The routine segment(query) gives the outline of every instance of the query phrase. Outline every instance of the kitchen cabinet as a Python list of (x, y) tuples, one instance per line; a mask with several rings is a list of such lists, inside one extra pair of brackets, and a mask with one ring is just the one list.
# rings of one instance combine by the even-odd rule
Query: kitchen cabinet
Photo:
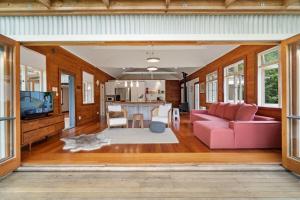
[(105, 94), (108, 95), (115, 95), (115, 82), (113, 81), (109, 81), (111, 82), (106, 82), (105, 85)]

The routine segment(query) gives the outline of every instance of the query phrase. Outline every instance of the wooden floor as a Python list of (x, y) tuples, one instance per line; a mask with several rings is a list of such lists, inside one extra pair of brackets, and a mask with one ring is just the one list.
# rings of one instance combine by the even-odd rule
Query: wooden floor
[(293, 200), (300, 199), (300, 179), (288, 172), (283, 171), (279, 172), (16, 172), (0, 182), (0, 200), (30, 200), (34, 199), (45, 200), (54, 200), (107, 199), (126, 199), (130, 200), (139, 199), (211, 199), (229, 200), (254, 199), (268, 199)]
[(192, 127), (189, 121), (188, 115), (183, 115), (180, 123), (173, 124), (172, 128), (179, 141), (179, 144), (146, 144), (114, 145), (106, 146), (98, 150), (87, 152), (71, 153), (62, 149), (64, 144), (59, 138), (62, 137), (99, 132), (106, 128), (105, 121), (99, 122), (91, 123), (72, 129), (65, 131), (59, 136), (55, 136), (34, 144), (31, 152), (25, 147), (22, 151), (22, 161), (23, 165), (34, 165), (39, 164), (43, 165), (56, 164), (66, 165), (73, 164), (90, 164), (94, 165), (101, 164), (137, 164), (184, 163), (261, 163), (265, 164), (281, 162), (281, 150), (215, 150), (211, 151), (208, 147), (198, 140), (192, 133)]

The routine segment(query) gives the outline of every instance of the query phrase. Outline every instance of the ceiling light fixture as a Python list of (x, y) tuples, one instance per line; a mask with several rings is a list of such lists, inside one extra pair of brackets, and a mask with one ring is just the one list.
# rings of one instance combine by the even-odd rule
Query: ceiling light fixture
[(151, 52), (149, 53), (150, 52), (146, 52), (147, 56), (148, 54), (148, 58), (146, 58), (146, 61), (150, 63), (155, 63), (160, 62), (160, 58), (159, 57), (155, 57), (154, 54), (153, 45), (151, 45)]
[(147, 67), (147, 70), (150, 71), (154, 71), (158, 70), (158, 68), (154, 66)]
[(152, 63), (156, 63), (160, 61), (160, 58), (156, 57), (150, 57), (146, 59), (148, 61), (146, 62)]

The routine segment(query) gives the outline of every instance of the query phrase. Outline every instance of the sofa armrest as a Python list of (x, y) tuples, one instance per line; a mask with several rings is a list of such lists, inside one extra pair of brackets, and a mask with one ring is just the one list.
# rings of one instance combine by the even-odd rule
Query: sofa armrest
[(193, 114), (208, 114), (208, 111), (206, 110), (198, 110), (192, 109), (190, 113)]
[(234, 130), (235, 138), (235, 146), (237, 147), (256, 148), (280, 148), (281, 144), (281, 122), (279, 121), (230, 121), (229, 124), (229, 128), (233, 129)]

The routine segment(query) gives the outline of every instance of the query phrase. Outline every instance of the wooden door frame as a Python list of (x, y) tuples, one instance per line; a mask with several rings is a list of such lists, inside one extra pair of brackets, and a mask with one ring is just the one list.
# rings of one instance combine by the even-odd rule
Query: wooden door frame
[(300, 40), (300, 34), (297, 35), (281, 42), (280, 49), (281, 55), (281, 68), (282, 90), (282, 162), (283, 166), (290, 170), (299, 174), (300, 174), (300, 164), (299, 160), (298, 162), (288, 156), (289, 152), (288, 153), (289, 147), (288, 127), (287, 112), (288, 114), (287, 97), (288, 94), (286, 89), (288, 85), (289, 76), (288, 69), (289, 64), (288, 66), (289, 61), (287, 55), (288, 57), (288, 45)]
[(21, 130), (20, 117), (20, 75), (20, 43), (2, 35), (0, 35), (0, 43), (15, 47), (14, 48), (14, 60), (12, 76), (13, 78), (13, 97), (14, 111), (14, 115), (16, 118), (14, 121), (14, 153), (14, 157), (11, 158), (7, 160), (2, 163), (0, 163), (0, 177), (5, 175), (11, 172), (20, 166), (21, 160), (21, 133), (20, 128)]

